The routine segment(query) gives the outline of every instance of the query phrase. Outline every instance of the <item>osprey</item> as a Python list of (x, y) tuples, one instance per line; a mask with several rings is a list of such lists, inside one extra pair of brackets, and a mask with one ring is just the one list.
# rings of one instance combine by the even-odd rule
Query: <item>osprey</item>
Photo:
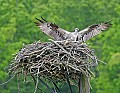
[(36, 26), (37, 26), (46, 34), (52, 38), (57, 41), (68, 40), (83, 42), (85, 42), (95, 36), (99, 34), (103, 31), (107, 29), (107, 28), (111, 26), (112, 25), (108, 22), (101, 23), (99, 24), (95, 24), (88, 27), (80, 31), (79, 30), (78, 28), (75, 28), (74, 32), (70, 32), (65, 30), (61, 28), (57, 25), (54, 23), (48, 22), (43, 18), (41, 16), (41, 20), (37, 18), (36, 19), (40, 22), (35, 22)]

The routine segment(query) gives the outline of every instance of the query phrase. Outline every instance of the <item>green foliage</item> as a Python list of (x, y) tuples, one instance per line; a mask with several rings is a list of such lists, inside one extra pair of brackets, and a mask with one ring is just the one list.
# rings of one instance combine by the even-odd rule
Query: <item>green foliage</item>
[[(120, 26), (120, 1), (118, 0), (110, 0), (112, 1), (106, 0), (58, 0), (7, 0), (0, 0), (0, 33), (0, 64), (1, 62), (0, 69), (0, 82), (4, 82), (7, 78), (4, 69), (10, 62), (13, 56), (12, 54), (14, 54), (22, 47), (23, 43), (26, 44), (32, 43), (32, 42), (40, 40), (42, 42), (48, 41), (48, 37), (37, 28), (34, 23), (36, 17), (40, 18), (38, 17), (42, 16), (48, 20), (54, 22), (64, 29), (71, 31), (76, 27), (83, 29), (88, 26), (92, 24), (98, 23), (111, 20), (113, 25), (109, 30), (99, 35), (88, 41), (90, 43), (91, 47), (95, 49), (96, 53), (100, 59), (108, 63), (108, 65), (103, 65), (101, 62), (99, 66), (96, 71), (95, 69), (96, 78), (92, 79), (91, 84), (93, 88), (91, 93), (119, 93), (120, 89), (120, 73), (119, 75), (120, 67), (120, 34), (120, 30), (119, 32)], [(14, 79), (8, 84), (0, 87), (1, 90), (0, 93), (10, 93), (14, 92), (16, 93), (17, 89), (16, 83), (17, 83), (16, 79)], [(34, 84), (28, 84), (26, 85), (22, 83), (21, 86), (21, 93), (26, 93), (26, 91), (29, 93), (33, 93), (34, 89)], [(66, 86), (62, 89), (68, 93), (69, 93), (67, 89), (68, 87)], [(47, 89), (42, 85), (41, 84), (42, 89), (45, 90)], [(37, 91), (37, 93), (41, 92)], [(24, 87), (27, 86), (26, 88)]]

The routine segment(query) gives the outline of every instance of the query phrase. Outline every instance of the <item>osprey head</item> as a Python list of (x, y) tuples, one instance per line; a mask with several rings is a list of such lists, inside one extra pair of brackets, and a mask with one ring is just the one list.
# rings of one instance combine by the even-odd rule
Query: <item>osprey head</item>
[(79, 30), (79, 28), (75, 28), (74, 31), (74, 32), (78, 32)]

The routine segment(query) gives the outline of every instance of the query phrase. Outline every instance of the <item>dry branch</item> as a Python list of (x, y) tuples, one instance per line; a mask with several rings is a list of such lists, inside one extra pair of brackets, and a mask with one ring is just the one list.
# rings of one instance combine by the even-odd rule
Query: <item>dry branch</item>
[[(69, 80), (79, 80), (81, 73), (86, 77), (89, 79), (93, 74), (92, 73), (90, 70), (90, 67), (95, 66), (97, 66), (97, 59), (95, 55), (93, 50), (89, 48), (87, 44), (83, 43), (68, 41), (63, 41), (59, 42), (51, 40), (51, 42), (42, 43), (38, 41), (28, 45), (24, 46), (16, 55), (9, 67), (9, 73), (12, 74), (16, 74), (20, 73), (24, 74), (25, 78), (29, 76), (36, 77), (44, 77), (50, 79), (67, 81), (65, 72), (66, 74), (66, 71), (69, 77)], [(86, 81), (88, 83), (89, 83), (87, 79)], [(87, 86), (88, 88), (88, 85)]]

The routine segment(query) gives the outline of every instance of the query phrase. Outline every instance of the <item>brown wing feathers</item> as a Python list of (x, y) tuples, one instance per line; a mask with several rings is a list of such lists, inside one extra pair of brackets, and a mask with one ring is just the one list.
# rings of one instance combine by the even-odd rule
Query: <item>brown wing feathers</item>
[(36, 19), (42, 23), (47, 22), (43, 17), (40, 18), (43, 20), (41, 20), (37, 18)]
[(89, 29), (82, 35), (84, 42), (87, 40), (88, 40), (95, 36), (99, 34), (103, 31), (105, 30), (112, 25), (110, 22), (111, 21), (99, 24), (96, 24), (88, 27)]
[(47, 21), (42, 17), (41, 15), (42, 21), (43, 19), (46, 23)]
[(38, 22), (33, 22), (37, 25), (35, 26), (40, 26), (40, 23), (45, 23), (47, 23), (47, 24), (48, 28), (49, 27), (51, 28), (49, 29), (56, 30), (59, 28), (54, 22), (54, 24), (52, 23), (48, 23), (47, 22), (43, 17), (40, 18), (43, 20), (41, 20), (37, 18), (36, 19), (40, 22), (39, 24)]
[(53, 24), (51, 23), (50, 25), (52, 30), (57, 30), (59, 28), (55, 23)]
[[(70, 39), (68, 38), (67, 38), (70, 33), (70, 32), (67, 31), (61, 28), (57, 25), (54, 23), (48, 22), (42, 17), (41, 16), (41, 20), (37, 18), (36, 19), (40, 22), (35, 22), (36, 26), (37, 26), (46, 34), (56, 40), (61, 40)], [(99, 34), (103, 31), (105, 30), (112, 25), (110, 22), (109, 20), (109, 22), (105, 22), (100, 24), (97, 24), (90, 26), (87, 28), (79, 32), (80, 35), (79, 40), (81, 40), (81, 38), (84, 42)]]
[(59, 26), (54, 23), (48, 22), (43, 18), (41, 16), (41, 20), (37, 18), (36, 19), (40, 22), (34, 22), (36, 25), (37, 26), (46, 34), (51, 37), (55, 40), (64, 40), (65, 39), (64, 35), (66, 34), (66, 31), (60, 28), (59, 27)]
[(97, 30), (101, 31), (105, 30), (112, 25), (110, 22), (109, 20), (109, 22), (101, 23), (102, 24), (97, 24), (90, 26), (88, 32), (89, 32), (96, 29)]

